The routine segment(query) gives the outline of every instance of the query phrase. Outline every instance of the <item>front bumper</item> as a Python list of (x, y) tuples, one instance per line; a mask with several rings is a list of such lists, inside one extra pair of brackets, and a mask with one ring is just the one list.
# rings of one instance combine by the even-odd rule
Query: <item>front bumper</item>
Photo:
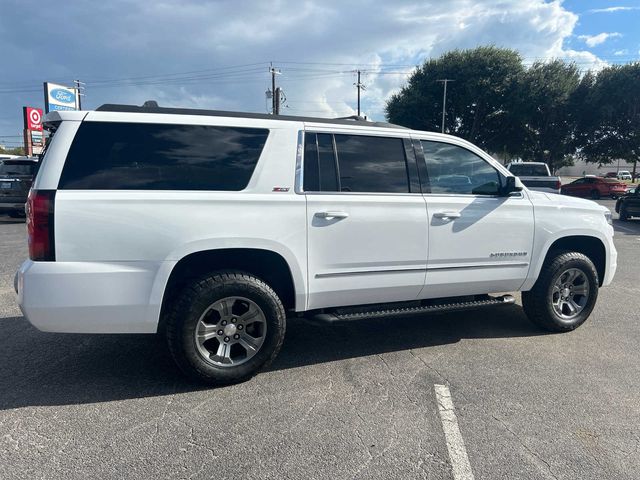
[(602, 287), (610, 285), (615, 275), (617, 268), (617, 259), (618, 255), (613, 240), (614, 231), (613, 227), (609, 225), (610, 231), (610, 235), (607, 236), (607, 241), (605, 246), (606, 254), (606, 264), (604, 277), (602, 283)]

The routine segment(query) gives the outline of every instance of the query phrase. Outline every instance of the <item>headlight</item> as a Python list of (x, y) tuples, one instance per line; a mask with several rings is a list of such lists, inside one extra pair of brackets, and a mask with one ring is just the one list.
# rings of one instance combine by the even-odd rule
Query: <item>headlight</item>
[(613, 225), (612, 216), (612, 215), (611, 211), (608, 210), (604, 212), (604, 215), (606, 220), (609, 225)]

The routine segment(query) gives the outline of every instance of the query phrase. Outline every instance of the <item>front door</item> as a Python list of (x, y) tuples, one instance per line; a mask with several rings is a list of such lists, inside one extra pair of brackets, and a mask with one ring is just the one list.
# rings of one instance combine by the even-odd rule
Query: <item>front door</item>
[(480, 151), (475, 152), (465, 146), (439, 141), (421, 140), (428, 176), (428, 191), (425, 195), (428, 213), (429, 231), (429, 249), (426, 282), (420, 297), (427, 298), (515, 291), (519, 289), (527, 277), (532, 251), (534, 232), (533, 208), (526, 192), (515, 193), (510, 196), (500, 196), (501, 176), (488, 158), (483, 158)]
[(414, 158), (408, 159), (409, 152), (403, 139), (377, 136), (318, 133), (307, 133), (305, 141), (304, 172), (304, 187), (307, 203), (309, 309), (333, 306), (368, 304), (416, 299), (423, 286), (425, 278), (428, 227), (425, 201), (419, 190)]

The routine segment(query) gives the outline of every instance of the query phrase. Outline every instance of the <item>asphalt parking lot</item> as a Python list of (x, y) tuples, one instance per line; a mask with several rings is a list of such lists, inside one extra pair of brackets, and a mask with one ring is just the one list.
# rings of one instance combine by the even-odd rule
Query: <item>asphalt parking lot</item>
[[(160, 340), (153, 336), (63, 335), (37, 332), (21, 315), (14, 301), (13, 274), (26, 255), (24, 223), (0, 216), (0, 479), (173, 478), (343, 478), (452, 479), (453, 475), (445, 430), (452, 419), (441, 416), (435, 385), (448, 386), (469, 464), (475, 479), (640, 479), (640, 220), (624, 223), (615, 220), (619, 265), (613, 285), (601, 291), (597, 307), (588, 322), (572, 334), (548, 335), (529, 323), (519, 305), (461, 313), (437, 314), (415, 318), (362, 321), (339, 326), (315, 326), (303, 320), (291, 320), (282, 352), (270, 369), (243, 385), (207, 390), (186, 382), (173, 365)], [(604, 199), (601, 203), (613, 209), (614, 202)]]

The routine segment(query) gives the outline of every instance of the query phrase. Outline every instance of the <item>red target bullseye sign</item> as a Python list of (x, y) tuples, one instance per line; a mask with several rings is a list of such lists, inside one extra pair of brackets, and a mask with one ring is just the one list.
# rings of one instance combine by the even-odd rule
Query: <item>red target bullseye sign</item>
[(24, 113), (25, 129), (29, 130), (43, 131), (42, 120), (42, 109), (35, 108), (31, 107), (24, 107)]

